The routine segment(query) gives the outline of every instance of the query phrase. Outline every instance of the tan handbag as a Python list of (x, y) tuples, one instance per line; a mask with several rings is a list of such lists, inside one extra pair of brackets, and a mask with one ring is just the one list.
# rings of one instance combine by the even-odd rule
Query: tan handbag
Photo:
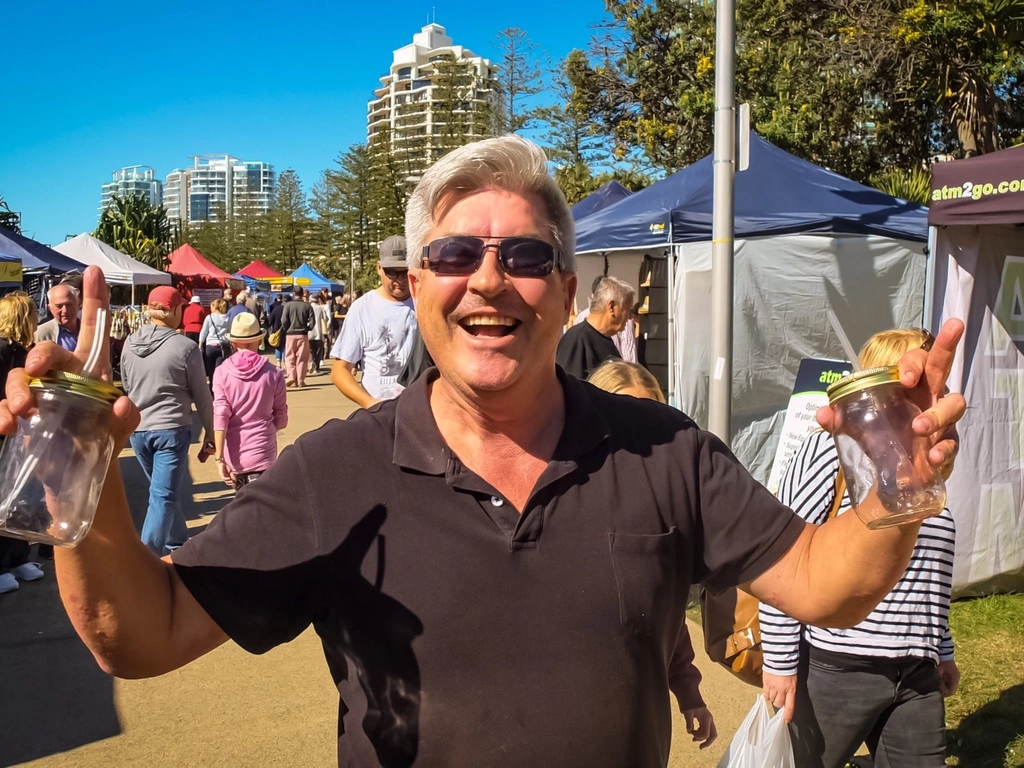
[(267, 340), (270, 347), (276, 349), (280, 346), (281, 338), (282, 333), (280, 329), (270, 333)]
[[(759, 600), (741, 589), (731, 589), (717, 596), (712, 595), (703, 587), (700, 591), (700, 599), (705, 648), (710, 659), (721, 664), (743, 681), (758, 687), (762, 686), (763, 655), (759, 619)], [(837, 474), (835, 484), (835, 497), (827, 519), (831, 519), (837, 514), (846, 490), (845, 479), (841, 470)]]

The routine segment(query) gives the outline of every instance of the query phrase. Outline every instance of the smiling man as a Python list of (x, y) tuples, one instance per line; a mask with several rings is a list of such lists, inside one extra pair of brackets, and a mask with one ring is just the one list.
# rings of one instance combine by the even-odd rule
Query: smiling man
[[(755, 482), (717, 438), (698, 429), (685, 415), (662, 404), (605, 393), (558, 370), (555, 351), (576, 290), (572, 217), (539, 148), (513, 135), (457, 148), (425, 173), (407, 206), (409, 277), (423, 338), (437, 365), (397, 397), (305, 435), (168, 561), (155, 559), (134, 535), (116, 460), (112, 462), (92, 532), (77, 548), (56, 553), (61, 596), (76, 628), (105, 670), (127, 678), (158, 675), (186, 664), (229, 639), (258, 654), (316, 627), (342, 700), (337, 733), (340, 766), (665, 766), (671, 745), (668, 670), (692, 580), (718, 591), (736, 585), (806, 623), (848, 627), (864, 618), (906, 569), (919, 526), (872, 531), (860, 519), (881, 509), (871, 494), (857, 510), (818, 527), (806, 524)], [(963, 397), (941, 395), (963, 325), (951, 320), (930, 350), (905, 355), (901, 379), (926, 409), (914, 428), (934, 443), (928, 459), (938, 465), (952, 460), (956, 443), (939, 437), (963, 412)], [(0, 431), (8, 434), (33, 405), (27, 378), (50, 368), (82, 370), (82, 360), (48, 344), (30, 354), (26, 371), (12, 374), (0, 415)], [(116, 438), (122, 445), (139, 416), (124, 397), (114, 405)], [(86, 274), (86, 318), (106, 296), (101, 274)]]

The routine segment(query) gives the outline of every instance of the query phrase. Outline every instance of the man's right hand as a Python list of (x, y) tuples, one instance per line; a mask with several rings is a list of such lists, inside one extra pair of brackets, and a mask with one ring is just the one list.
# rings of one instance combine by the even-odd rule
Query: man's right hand
[[(0, 434), (11, 435), (16, 429), (18, 417), (29, 418), (36, 409), (36, 392), (29, 387), (29, 381), (53, 371), (62, 371), (84, 375), (84, 369), (95, 339), (101, 346), (97, 359), (101, 363), (91, 375), (110, 383), (111, 378), (109, 343), (109, 293), (103, 273), (98, 267), (92, 266), (87, 268), (83, 276), (83, 293), (81, 326), (76, 350), (72, 353), (49, 341), (34, 345), (27, 357), (24, 369), (12, 369), (6, 383), (6, 399), (0, 402)], [(121, 397), (113, 405), (110, 429), (115, 442), (115, 457), (124, 447), (140, 421), (140, 414), (136, 406), (126, 397)], [(106, 310), (107, 323), (101, 328), (96, 325), (98, 309)]]
[(762, 672), (764, 698), (778, 709), (784, 710), (784, 719), (786, 723), (791, 722), (794, 714), (797, 684), (797, 675), (783, 676), (777, 676), (766, 672)]

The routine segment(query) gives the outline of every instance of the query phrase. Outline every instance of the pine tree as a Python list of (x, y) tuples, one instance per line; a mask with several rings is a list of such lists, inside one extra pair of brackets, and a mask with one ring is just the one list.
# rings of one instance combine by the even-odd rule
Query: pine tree
[(294, 170), (288, 169), (279, 175), (275, 203), (267, 215), (268, 230), (267, 237), (274, 264), (281, 272), (291, 272), (301, 264), (308, 253), (307, 246), (311, 222), (309, 206), (299, 178)]
[(532, 128), (540, 117), (538, 108), (530, 99), (543, 91), (543, 70), (540, 60), (543, 55), (539, 46), (532, 41), (523, 29), (511, 27), (498, 32), (497, 41), (501, 57), (495, 84), (501, 96), (502, 106), (500, 117), (501, 133), (510, 134)]

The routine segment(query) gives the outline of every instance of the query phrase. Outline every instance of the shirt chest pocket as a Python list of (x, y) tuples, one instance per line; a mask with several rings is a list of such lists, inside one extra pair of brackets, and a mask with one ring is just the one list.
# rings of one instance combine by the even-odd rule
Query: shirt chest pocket
[(655, 634), (659, 626), (671, 614), (677, 596), (679, 539), (680, 535), (675, 526), (668, 533), (651, 535), (643, 534), (609, 533), (609, 542), (619, 600), (620, 623), (637, 635), (646, 636)]

